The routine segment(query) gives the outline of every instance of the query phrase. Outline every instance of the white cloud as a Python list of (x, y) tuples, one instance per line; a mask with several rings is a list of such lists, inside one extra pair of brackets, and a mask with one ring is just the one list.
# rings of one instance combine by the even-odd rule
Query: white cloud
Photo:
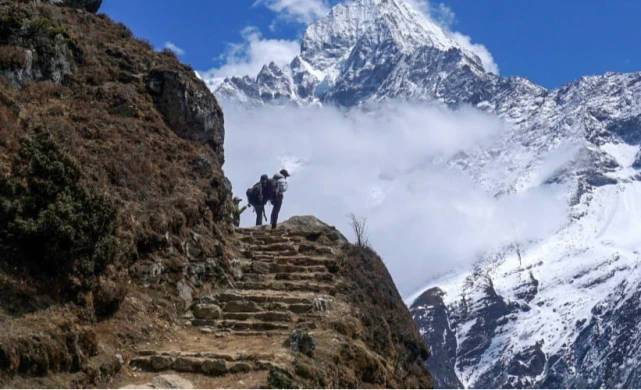
[(263, 5), (265, 6), (274, 12), (278, 13), (280, 18), (290, 21), (301, 23), (308, 24), (328, 14), (330, 8), (326, 0), (257, 0), (253, 5)]
[(185, 51), (181, 48), (172, 42), (168, 41), (164, 43), (164, 48), (169, 50), (176, 54), (176, 55), (181, 56), (185, 54)]
[(230, 45), (227, 51), (222, 57), (224, 65), (199, 74), (211, 86), (222, 81), (224, 78), (234, 76), (253, 76), (257, 75), (264, 65), (274, 62), (281, 67), (291, 62), (300, 52), (300, 43), (294, 40), (272, 39), (265, 39), (257, 28), (253, 27), (246, 27), (241, 33), (244, 42)]
[(463, 48), (479, 57), (483, 66), (486, 71), (499, 75), (499, 68), (494, 59), (491, 53), (484, 45), (472, 42), (471, 37), (453, 30), (456, 20), (455, 12), (442, 3), (434, 4), (427, 0), (405, 0), (417, 10), (421, 12), (429, 21), (438, 25), (456, 42)]
[(460, 46), (469, 51), (477, 55), (481, 61), (485, 70), (498, 75), (499, 74), (499, 70), (498, 66), (494, 60), (492, 55), (489, 51), (484, 45), (472, 43), (471, 39), (469, 36), (462, 34), (458, 32), (450, 32), (451, 36)]
[[(551, 187), (535, 188), (520, 194), (508, 195), (498, 199), (484, 192), (467, 176), (438, 162), (472, 147), (492, 143), (495, 136), (504, 130), (504, 124), (498, 118), (470, 109), (462, 109), (455, 112), (442, 108), (390, 103), (373, 111), (342, 111), (326, 107), (265, 107), (251, 110), (226, 106), (226, 173), (233, 181), (235, 193), (240, 196), (264, 173), (272, 174), (284, 166), (293, 173), (280, 220), (293, 215), (315, 215), (350, 235), (347, 215), (351, 212), (368, 218), (370, 242), (383, 257), (402, 294), (408, 294), (420, 287), (431, 277), (472, 264), (483, 252), (520, 240), (536, 239), (548, 233), (564, 220), (565, 200)], [(249, 210), (243, 217), (243, 225), (250, 225), (254, 215)]]

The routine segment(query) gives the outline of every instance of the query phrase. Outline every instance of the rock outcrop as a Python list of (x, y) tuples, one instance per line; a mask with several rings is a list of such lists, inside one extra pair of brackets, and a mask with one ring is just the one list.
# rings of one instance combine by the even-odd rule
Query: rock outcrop
[(168, 126), (181, 137), (190, 140), (210, 143), (223, 163), (224, 125), (223, 114), (214, 97), (202, 82), (194, 81), (191, 75), (187, 76), (180, 72), (170, 69), (154, 69), (149, 74), (147, 83), (157, 109), (161, 112)]

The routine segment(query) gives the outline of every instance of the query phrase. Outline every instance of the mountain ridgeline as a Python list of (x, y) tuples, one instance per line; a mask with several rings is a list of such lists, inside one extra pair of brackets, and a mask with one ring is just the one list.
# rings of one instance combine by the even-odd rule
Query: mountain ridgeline
[(169, 51), (158, 52), (146, 42), (134, 39), (127, 28), (97, 13), (101, 0), (0, 0), (0, 329), (0, 386), (5, 387), (338, 387), (431, 387), (431, 378), (422, 364), (428, 352), (384, 265), (374, 252), (350, 245), (337, 230), (311, 217), (294, 218), (274, 231), (233, 228), (232, 187), (223, 172), (225, 134), (223, 112), (207, 86)]
[(438, 387), (573, 387), (584, 388), (641, 386), (641, 342), (637, 325), (641, 320), (638, 299), (641, 289), (641, 238), (637, 220), (641, 215), (641, 73), (608, 74), (584, 77), (558, 89), (549, 90), (520, 77), (505, 78), (491, 72), (478, 54), (404, 0), (347, 0), (335, 6), (327, 16), (310, 25), (303, 36), (300, 53), (289, 65), (266, 64), (257, 75), (207, 81), (223, 101), (248, 107), (267, 105), (326, 105), (352, 109), (368, 108), (387, 100), (408, 101), (457, 109), (465, 105), (501, 118), (508, 127), (490, 145), (478, 145), (446, 161), (444, 165), (463, 171), (493, 198), (533, 191), (558, 191), (567, 206), (563, 225), (542, 239), (514, 243), (479, 258), (473, 269), (433, 281), (411, 305), (411, 312), (432, 355), (426, 362)]

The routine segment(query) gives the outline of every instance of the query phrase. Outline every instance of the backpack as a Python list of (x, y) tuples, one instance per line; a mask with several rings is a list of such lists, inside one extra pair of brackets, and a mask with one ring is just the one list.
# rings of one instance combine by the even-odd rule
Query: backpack
[(273, 192), (274, 194), (274, 198), (280, 197), (281, 196), (287, 191), (288, 187), (286, 180), (282, 176), (278, 175), (275, 175), (273, 179), (271, 180)]
[(247, 190), (246, 195), (247, 195), (248, 203), (252, 205), (258, 205), (262, 204), (263, 199), (262, 192), (262, 186), (260, 182), (257, 183)]

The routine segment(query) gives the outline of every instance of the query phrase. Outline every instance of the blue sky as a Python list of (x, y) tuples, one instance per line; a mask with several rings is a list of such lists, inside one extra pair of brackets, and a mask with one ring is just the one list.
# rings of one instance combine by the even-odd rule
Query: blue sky
[[(641, 12), (641, 1), (633, 0), (482, 0), (431, 0), (431, 8), (447, 18), (454, 16), (451, 28), (471, 37), (473, 42), (483, 44), (490, 51), (504, 76), (516, 75), (526, 77), (546, 87), (558, 87), (583, 75), (597, 74), (612, 71), (624, 72), (641, 70), (641, 28), (638, 23)], [(300, 37), (305, 24), (270, 10), (267, 6), (270, 0), (255, 5), (256, 0), (190, 0), (186, 1), (168, 0), (105, 0), (101, 11), (129, 26), (137, 37), (147, 39), (156, 47), (163, 47), (166, 42), (172, 42), (184, 51), (180, 58), (197, 69), (206, 70), (222, 66), (233, 45), (243, 42), (249, 35), (258, 40), (280, 40), (293, 41)], [(248, 26), (256, 27), (248, 35)]]

